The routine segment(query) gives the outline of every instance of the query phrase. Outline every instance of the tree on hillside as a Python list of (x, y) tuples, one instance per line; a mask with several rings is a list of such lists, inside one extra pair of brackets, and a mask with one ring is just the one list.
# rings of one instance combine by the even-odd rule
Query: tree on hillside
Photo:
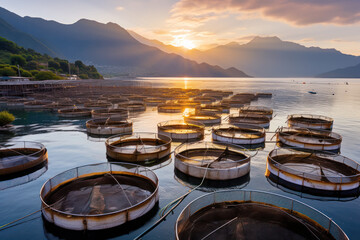
[(25, 66), (26, 62), (26, 60), (23, 56), (19, 55), (12, 55), (10, 59), (11, 64), (16, 66), (17, 65), (21, 66), (21, 67)]
[(29, 63), (28, 61), (24, 68), (28, 70), (34, 70), (38, 68), (38, 63), (35, 61), (30, 61)]
[(3, 67), (5, 68), (1, 68), (0, 71), (0, 76), (17, 76), (17, 72), (15, 71), (10, 67)]
[(51, 60), (48, 62), (48, 66), (49, 68), (60, 69), (60, 64), (58, 62)]
[(41, 72), (40, 72), (35, 75), (35, 79), (38, 80), (56, 80), (63, 79), (52, 72), (48, 71), (43, 71)]
[(67, 73), (69, 72), (69, 65), (68, 61), (64, 60), (60, 60), (62, 61), (59, 61), (60, 67), (62, 70), (62, 72)]
[(76, 62), (75, 60), (75, 65), (78, 69), (82, 70), (80, 69), (83, 69), (87, 67), (81, 62), (83, 61), (78, 60)]
[(13, 53), (18, 53), (19, 51), (16, 44), (10, 41), (9, 41), (4, 38), (0, 37), (0, 49), (6, 51)]

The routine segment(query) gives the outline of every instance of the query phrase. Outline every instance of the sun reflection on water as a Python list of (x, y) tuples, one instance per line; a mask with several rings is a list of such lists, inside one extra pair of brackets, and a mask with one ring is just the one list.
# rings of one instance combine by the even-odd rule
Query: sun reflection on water
[(184, 89), (187, 89), (187, 85), (189, 78), (183, 78), (184, 82)]

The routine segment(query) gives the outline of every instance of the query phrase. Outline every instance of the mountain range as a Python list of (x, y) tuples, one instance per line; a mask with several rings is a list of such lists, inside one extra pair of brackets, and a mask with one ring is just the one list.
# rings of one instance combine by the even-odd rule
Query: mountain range
[(360, 57), (344, 54), (334, 49), (324, 49), (316, 47), (306, 47), (296, 43), (281, 40), (277, 37), (255, 37), (246, 44), (239, 44), (234, 42), (224, 45), (220, 45), (204, 51), (194, 49), (190, 50), (165, 44), (156, 40), (150, 40), (134, 32), (126, 30), (114, 22), (105, 24), (90, 20), (82, 19), (73, 24), (63, 24), (53, 21), (49, 21), (39, 18), (21, 17), (0, 7), (0, 35), (26, 48), (32, 48), (38, 52), (67, 59), (71, 61), (79, 59), (88, 64), (95, 65), (102, 74), (110, 73), (115, 74), (142, 76), (155, 76), (168, 77), (172, 76), (207, 77), (249, 77), (249, 75), (257, 77), (317, 77), (330, 76), (335, 69), (342, 69), (360, 64)]
[(216, 64), (225, 68), (231, 66), (242, 69), (249, 74), (258, 77), (306, 77), (323, 76), (320, 74), (337, 69), (355, 65), (360, 63), (360, 57), (351, 55), (344, 54), (334, 49), (323, 49), (316, 47), (306, 47), (296, 43), (281, 40), (277, 37), (255, 37), (246, 44), (239, 44), (235, 42), (215, 47), (205, 51), (193, 50), (186, 50), (182, 48), (164, 44), (158, 41), (147, 39), (134, 32), (128, 31), (132, 36), (139, 41), (145, 44), (156, 47), (166, 52), (179, 54), (187, 58), (199, 61), (205, 61), (211, 64)]
[[(177, 76), (202, 77), (249, 77), (248, 75), (237, 69), (230, 67), (226, 69), (217, 66), (213, 66), (206, 63), (198, 63), (175, 54), (166, 53), (156, 48), (141, 43), (134, 39), (125, 29), (114, 23), (103, 24), (90, 20), (82, 19), (73, 24), (66, 25), (53, 21), (49, 21), (39, 18), (25, 17), (21, 17), (0, 7), (0, 15), (2, 19), (19, 32), (29, 36), (51, 49), (57, 56), (66, 58), (69, 60), (79, 59), (86, 63), (95, 65), (100, 71), (103, 69), (117, 69), (119, 73), (126, 73), (139, 76), (160, 76), (164, 77)], [(19, 45), (23, 45), (17, 38), (10, 39)], [(48, 53), (43, 49), (42, 51), (38, 45), (36, 50), (42, 53)]]
[(320, 74), (316, 77), (325, 78), (360, 78), (360, 64), (357, 64), (357, 65), (344, 68), (336, 69), (335, 70)]

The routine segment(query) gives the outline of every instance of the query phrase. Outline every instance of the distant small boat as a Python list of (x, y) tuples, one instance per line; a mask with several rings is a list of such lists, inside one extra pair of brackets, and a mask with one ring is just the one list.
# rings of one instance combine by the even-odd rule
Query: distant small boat
[(317, 92), (313, 91), (308, 91), (308, 93), (313, 94), (317, 94)]

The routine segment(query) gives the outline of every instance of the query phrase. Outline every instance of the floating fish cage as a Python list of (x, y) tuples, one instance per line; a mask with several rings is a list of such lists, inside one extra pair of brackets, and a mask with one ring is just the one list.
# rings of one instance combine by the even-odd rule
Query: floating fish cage
[(109, 96), (107, 99), (107, 101), (113, 104), (120, 104), (126, 102), (130, 101), (129, 100), (129, 99), (124, 97), (112, 96), (114, 97)]
[(220, 93), (205, 93), (204, 92), (203, 97), (209, 97), (213, 98), (218, 101), (222, 100), (224, 98), (224, 94)]
[(124, 119), (128, 118), (128, 110), (124, 108), (118, 108), (110, 109), (106, 108), (104, 109), (100, 109), (92, 110), (91, 113), (92, 118), (110, 118), (108, 117), (119, 119)]
[(182, 211), (177, 219), (175, 227), (175, 235), (177, 240), (202, 239), (250, 239), (254, 240), (261, 239), (275, 239), (279, 240), (298, 239), (348, 240), (349, 239), (340, 227), (330, 218), (319, 211), (305, 204), (293, 199), (279, 195), (260, 191), (244, 190), (225, 190), (210, 193), (197, 198), (188, 204)]
[(153, 98), (149, 97), (151, 98), (146, 98), (145, 101), (146, 105), (151, 106), (159, 106), (157, 105), (162, 104), (166, 101), (164, 99), (160, 98)]
[(60, 117), (69, 118), (87, 117), (90, 117), (91, 115), (91, 109), (87, 108), (83, 108), (75, 107), (73, 108), (66, 108), (60, 109), (58, 110), (58, 114)]
[(201, 105), (200, 103), (191, 101), (189, 100), (184, 100), (182, 101), (178, 101), (179, 106), (180, 105), (184, 107), (182, 108), (195, 108)]
[(251, 145), (264, 144), (266, 135), (264, 128), (252, 125), (237, 125), (237, 126), (229, 124), (223, 124), (218, 126), (213, 127), (212, 132), (212, 136), (213, 140), (232, 144), (247, 145)]
[(23, 99), (7, 99), (6, 103), (7, 107), (16, 108), (22, 108), (24, 107), (24, 103), (29, 101), (29, 99), (21, 98)]
[(84, 103), (84, 107), (88, 108), (92, 110), (96, 109), (107, 108), (112, 107), (112, 104), (107, 102), (100, 101), (98, 102), (92, 102)]
[(107, 156), (112, 160), (116, 161), (137, 162), (141, 162), (160, 159), (166, 157), (170, 154), (171, 148), (171, 139), (170, 137), (155, 133), (132, 133), (134, 134), (119, 135), (108, 138), (105, 143), (106, 147)]
[(130, 112), (138, 112), (145, 111), (146, 109), (146, 104), (142, 102), (134, 101), (130, 101), (128, 102), (122, 103), (118, 105), (120, 108), (124, 108), (128, 110)]
[(359, 194), (360, 171), (360, 167), (358, 163), (346, 157), (335, 154), (297, 151), (293, 149), (279, 148), (280, 149), (275, 149), (270, 152), (267, 159), (267, 167), (266, 176), (285, 186), (295, 190), (313, 193), (324, 194)]
[(232, 108), (239, 108), (243, 106), (245, 106), (243, 105), (251, 102), (243, 100), (239, 99), (241, 100), (231, 99), (223, 99), (221, 102), (221, 104), (228, 105)]
[(35, 101), (24, 102), (24, 108), (27, 109), (43, 109), (47, 108), (45, 106), (54, 102), (46, 100), (33, 100)]
[(74, 104), (71, 102), (53, 102), (53, 103), (46, 105), (45, 108), (50, 110), (53, 111), (57, 112), (59, 109), (68, 108), (74, 107)]
[(222, 103), (217, 103), (213, 105), (211, 105), (217, 107), (222, 108), (222, 113), (230, 113), (230, 107), (231, 109), (230, 105)]
[(250, 172), (250, 156), (244, 153), (244, 149), (237, 146), (221, 143), (199, 141), (201, 142), (189, 143), (184, 143), (180, 145), (174, 150), (175, 158), (175, 168), (187, 175), (198, 178), (203, 178), (213, 180), (225, 180), (236, 179), (244, 176)]
[(211, 105), (208, 105), (204, 106), (199, 106), (195, 108), (195, 113), (198, 114), (206, 113), (217, 114), (222, 114), (223, 112), (223, 108), (219, 106)]
[(100, 118), (96, 119), (88, 120), (86, 123), (87, 132), (90, 134), (99, 135), (112, 135), (119, 134), (132, 133), (132, 131), (133, 125), (131, 121), (127, 120), (122, 120), (114, 118)]
[(220, 124), (221, 122), (221, 115), (209, 113), (204, 113), (200, 114), (193, 114), (185, 115), (184, 117), (184, 121), (187, 122), (197, 122), (201, 123), (205, 125), (211, 125)]
[(210, 97), (206, 97), (202, 96), (200, 97), (196, 97), (192, 100), (195, 102), (202, 104), (211, 104), (211, 103), (216, 101), (216, 98)]
[(293, 147), (300, 148), (315, 150), (328, 151), (340, 151), (341, 143), (343, 138), (338, 134), (333, 132), (318, 130), (309, 129), (301, 128), (289, 128), (281, 127), (277, 132), (277, 141), (285, 145)]
[(270, 120), (268, 117), (259, 115), (242, 114), (238, 113), (240, 114), (230, 114), (229, 117), (229, 123), (236, 125), (238, 124), (242, 124), (253, 125), (265, 128), (269, 128), (270, 124)]
[(4, 175), (0, 175), (0, 190), (11, 188), (22, 185), (28, 183), (37, 179), (45, 173), (48, 169), (48, 162), (46, 161), (44, 162), (39, 164), (35, 166), (20, 172), (12, 173), (14, 174)]
[(158, 129), (158, 133), (169, 137), (174, 141), (187, 141), (200, 140), (204, 138), (204, 133), (205, 125), (200, 123), (192, 122), (194, 123), (188, 122), (183, 121), (185, 120), (168, 120), (170, 121), (165, 121), (160, 123), (157, 125)]
[(59, 174), (45, 182), (41, 189), (40, 194), (42, 205), (42, 212), (45, 219), (59, 227), (72, 230), (97, 230), (106, 229), (118, 226), (142, 216), (151, 210), (158, 201), (158, 179), (154, 172), (147, 168), (132, 164), (120, 163), (101, 163), (99, 164), (87, 165), (71, 169)]
[(289, 115), (287, 120), (289, 128), (290, 127), (309, 128), (309, 129), (330, 130), (332, 129), (334, 120), (332, 118), (320, 115), (304, 114), (292, 114), (294, 115)]
[(158, 105), (157, 110), (158, 108), (158, 112), (163, 113), (182, 113), (184, 111), (185, 107), (181, 105), (176, 105), (164, 104), (160, 104), (162, 105)]
[(127, 97), (130, 101), (137, 101), (141, 102), (145, 100), (147, 97), (145, 96), (136, 95), (132, 95)]
[(48, 157), (47, 150), (42, 144), (35, 142), (31, 142), (26, 141), (22, 142), (13, 142), (5, 144), (0, 146), (0, 176), (12, 174), (24, 171), (39, 165), (47, 161)]
[(238, 100), (246, 102), (244, 103), (249, 103), (253, 100), (257, 99), (257, 98), (256, 94), (252, 93), (239, 93), (237, 94), (236, 94), (230, 97), (233, 100)]
[(261, 106), (244, 106), (239, 109), (239, 113), (241, 114), (248, 115), (258, 115), (267, 117), (270, 119), (272, 119), (273, 111), (271, 108), (269, 108)]

